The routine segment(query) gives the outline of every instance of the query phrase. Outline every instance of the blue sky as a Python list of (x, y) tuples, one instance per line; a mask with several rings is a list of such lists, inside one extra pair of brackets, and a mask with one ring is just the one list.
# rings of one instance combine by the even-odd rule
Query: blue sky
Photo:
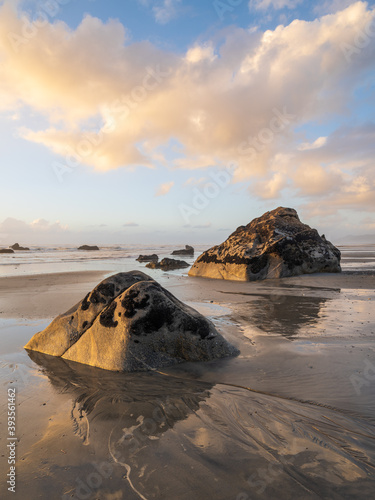
[(297, 208), (302, 219), (335, 241), (344, 235), (374, 233), (375, 184), (374, 173), (375, 132), (374, 115), (375, 33), (374, 2), (273, 0), (240, 1), (130, 0), (124, 2), (89, 0), (4, 1), (0, 2), (0, 129), (1, 152), (0, 247), (21, 239), (24, 244), (91, 243), (219, 243), (237, 227), (279, 205)]

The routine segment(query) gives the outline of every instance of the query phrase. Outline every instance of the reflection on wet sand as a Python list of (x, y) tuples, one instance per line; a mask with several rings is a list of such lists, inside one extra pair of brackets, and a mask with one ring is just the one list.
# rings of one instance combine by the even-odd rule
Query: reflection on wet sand
[(270, 284), (254, 284), (251, 290), (238, 292), (226, 291), (221, 291), (229, 300), (232, 295), (236, 296), (235, 310), (238, 314), (237, 318), (245, 325), (253, 327), (272, 335), (280, 335), (292, 340), (304, 330), (313, 331), (325, 315), (325, 311), (331, 304), (342, 300), (341, 288), (330, 287), (302, 286), (283, 282)]
[(304, 327), (316, 325), (320, 319), (320, 314), (326, 303), (332, 299), (310, 296), (302, 296), (266, 294), (262, 294), (260, 297), (253, 301), (248, 303), (248, 320), (258, 328), (263, 331), (272, 334), (280, 334), (292, 340)]
[(154, 437), (165, 432), (173, 427), (176, 422), (187, 418), (189, 414), (197, 410), (201, 402), (209, 397), (212, 384), (193, 380), (169, 377), (157, 372), (135, 373), (120, 373), (97, 369), (86, 365), (32, 351), (28, 351), (30, 358), (41, 367), (43, 373), (47, 375), (50, 382), (59, 392), (69, 393), (73, 400), (72, 412), (71, 416), (77, 433), (81, 436), (84, 443), (88, 444), (90, 440), (89, 421), (115, 422), (117, 427), (131, 429), (138, 428), (140, 432)]
[[(184, 500), (234, 499), (294, 498), (309, 499), (370, 498), (373, 491), (375, 463), (375, 432), (373, 423), (333, 408), (256, 392), (243, 387), (209, 383), (154, 373), (123, 374), (108, 372), (32, 352), (30, 356), (48, 378), (58, 395), (68, 395), (72, 402), (71, 418), (64, 431), (79, 438), (80, 447), (74, 457), (65, 458), (65, 471), (54, 456), (56, 475), (65, 479), (62, 493), (69, 491), (67, 498), (80, 498), (77, 484), (91, 491), (85, 498), (144, 499), (178, 498)], [(85, 466), (94, 460), (104, 472), (94, 487), (89, 481)], [(35, 493), (42, 491), (47, 478), (43, 476), (34, 482)], [(38, 468), (38, 456), (33, 454), (33, 467)], [(48, 479), (57, 482), (52, 469)]]

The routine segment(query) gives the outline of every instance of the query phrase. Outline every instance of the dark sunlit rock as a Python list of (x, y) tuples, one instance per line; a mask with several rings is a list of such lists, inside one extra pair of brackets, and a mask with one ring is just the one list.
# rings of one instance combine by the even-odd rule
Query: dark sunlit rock
[(291, 208), (280, 207), (255, 219), (246, 226), (240, 226), (225, 242), (206, 251), (198, 257), (189, 272), (189, 276), (199, 276), (211, 278), (244, 281), (252, 281), (270, 278), (278, 278), (306, 274), (324, 272), (340, 272), (340, 251), (322, 236), (316, 230), (301, 222), (296, 211)]

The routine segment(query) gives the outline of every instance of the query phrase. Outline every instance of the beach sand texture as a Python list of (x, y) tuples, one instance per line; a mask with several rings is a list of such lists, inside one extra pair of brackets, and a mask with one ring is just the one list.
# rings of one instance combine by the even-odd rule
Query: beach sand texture
[[(219, 331), (242, 352), (239, 357), (207, 363), (186, 363), (159, 372), (126, 374), (110, 372), (36, 353), (27, 354), (22, 347), (36, 331), (43, 329), (51, 319), (77, 302), (111, 271), (104, 266), (103, 270), (0, 278), (1, 407), (1, 498), (106, 499), (274, 499), (372, 499), (375, 489), (375, 274), (371, 271), (310, 275), (251, 283), (244, 283), (195, 278), (177, 272), (152, 274), (173, 294), (211, 319)], [(7, 493), (6, 474), (9, 469), (6, 459), (6, 390), (15, 386), (17, 394), (17, 494)], [(145, 270), (143, 265), (132, 262), (133, 269)]]

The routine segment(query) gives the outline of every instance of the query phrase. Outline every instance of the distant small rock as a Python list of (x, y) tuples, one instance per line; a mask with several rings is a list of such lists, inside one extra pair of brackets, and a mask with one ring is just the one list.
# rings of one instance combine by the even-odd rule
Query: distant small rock
[(11, 249), (21, 251), (28, 251), (31, 249), (27, 247), (23, 247), (18, 244), (19, 243), (16, 243), (10, 247)]
[(173, 251), (172, 254), (173, 255), (194, 256), (194, 249), (192, 246), (186, 245), (185, 244), (185, 249), (181, 249)]
[(98, 251), (99, 249), (99, 247), (95, 245), (92, 246), (88, 245), (83, 245), (79, 247), (78, 246), (78, 250), (91, 251)]
[(157, 262), (159, 259), (158, 255), (154, 254), (150, 255), (139, 255), (139, 256), (136, 260), (140, 262)]
[(244, 281), (252, 281), (270, 278), (277, 278), (316, 273), (335, 273), (341, 271), (340, 262), (341, 255), (339, 250), (315, 229), (301, 222), (296, 211), (291, 208), (280, 207), (255, 219), (245, 226), (241, 226), (220, 245), (211, 248), (198, 257), (189, 272), (189, 276), (199, 276), (220, 279)]
[(190, 267), (190, 266), (191, 265), (184, 261), (180, 260), (172, 259), (168, 258), (164, 258), (159, 262), (151, 262), (145, 266), (148, 268), (153, 269), (160, 269), (166, 271), (185, 268)]
[(12, 254), (15, 252), (10, 248), (4, 248), (6, 249), (2, 248), (4, 249), (0, 249), (0, 254)]

